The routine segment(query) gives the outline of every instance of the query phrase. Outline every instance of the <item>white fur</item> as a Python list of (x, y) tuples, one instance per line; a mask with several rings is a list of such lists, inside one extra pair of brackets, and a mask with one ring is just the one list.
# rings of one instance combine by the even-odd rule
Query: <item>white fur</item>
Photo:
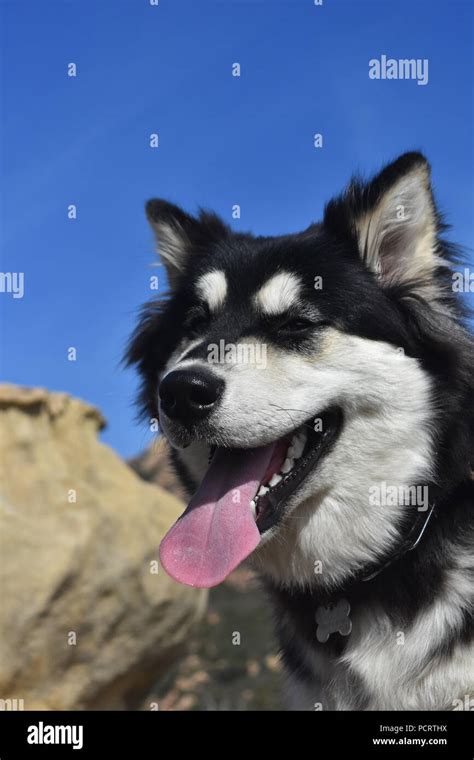
[(427, 300), (434, 301), (438, 299), (439, 287), (435, 282), (433, 274), (437, 266), (448, 266), (437, 253), (436, 221), (430, 186), (429, 168), (422, 164), (400, 178), (390, 190), (386, 191), (374, 209), (355, 220), (361, 254), (366, 264), (385, 283), (417, 282), (416, 288)]
[(301, 289), (301, 282), (299, 277), (294, 274), (287, 272), (280, 272), (271, 277), (260, 289), (255, 296), (255, 303), (265, 314), (272, 315), (276, 315), (284, 312), (297, 303), (299, 294)]
[[(370, 487), (384, 483), (400, 486), (429, 482), (433, 458), (431, 426), (433, 403), (430, 378), (417, 361), (390, 345), (345, 334), (330, 327), (310, 358), (274, 349), (268, 351), (267, 369), (263, 370), (247, 364), (212, 368), (226, 378), (226, 390), (210, 433), (232, 447), (263, 445), (284, 435), (332, 404), (342, 407), (345, 423), (336, 445), (288, 500), (286, 517), (265, 535), (250, 560), (257, 569), (286, 587), (332, 586), (391, 549), (399, 539), (397, 521), (403, 510), (417, 508), (398, 505), (375, 507), (369, 500)], [(474, 649), (459, 642), (449, 656), (433, 656), (433, 650), (460, 624), (463, 611), (473, 606), (472, 553), (461, 554), (452, 547), (452, 568), (445, 575), (442, 593), (403, 630), (396, 627), (381, 605), (351, 610), (353, 628), (342, 657), (311, 649), (295, 634), (298, 648), (315, 675), (314, 682), (302, 684), (293, 675), (288, 682), (290, 708), (311, 710), (396, 709), (455, 709), (456, 700), (471, 699), (474, 693)], [(197, 480), (204, 473), (208, 448), (197, 442), (181, 453)], [(315, 562), (322, 563), (322, 572), (315, 573)]]
[(320, 651), (316, 653), (300, 641), (300, 652), (317, 675), (314, 684), (301, 684), (295, 676), (289, 680), (288, 695), (290, 709), (313, 710), (315, 703), (320, 702), (323, 709), (360, 709), (357, 699), (359, 689), (369, 699), (364, 708), (370, 710), (454, 710), (457, 700), (472, 699), (474, 695), (474, 645), (460, 642), (456, 644), (450, 657), (433, 654), (436, 648), (461, 624), (463, 611), (471, 609), (474, 602), (474, 590), (472, 584), (472, 553), (461, 553), (453, 547), (452, 556), (453, 568), (445, 573), (443, 593), (405, 629), (395, 626), (381, 606), (351, 611), (353, 627), (342, 657), (337, 658)]
[[(345, 419), (344, 428), (332, 452), (322, 460), (313, 476), (307, 477), (301, 488), (288, 502), (290, 510), (283, 525), (265, 538), (254, 556), (259, 568), (283, 584), (300, 586), (315, 584), (331, 586), (346, 575), (349, 567), (354, 571), (372, 562), (391, 547), (398, 539), (397, 520), (406, 507), (392, 506), (374, 507), (369, 500), (370, 488), (383, 482), (403, 486), (429, 478), (431, 464), (431, 433), (429, 424), (431, 405), (430, 381), (418, 363), (385, 344), (349, 336), (338, 335), (332, 347), (314, 362), (314, 376), (304, 378), (313, 390), (310, 398), (301, 400), (301, 387), (291, 393), (291, 379), (285, 389), (288, 407), (319, 410), (334, 402), (343, 408)], [(315, 575), (316, 561), (323, 563), (321, 575)], [(300, 400), (294, 399), (299, 391)]]
[(214, 312), (224, 304), (227, 293), (227, 281), (225, 273), (222, 271), (214, 270), (203, 275), (197, 280), (196, 289), (199, 296), (208, 306), (211, 312)]
[[(388, 344), (345, 334), (331, 327), (311, 358), (268, 348), (266, 369), (247, 364), (213, 367), (226, 381), (226, 389), (217, 411), (208, 422), (209, 435), (227, 446), (250, 447), (268, 444), (283, 436), (333, 404), (343, 408), (345, 420), (344, 428), (333, 450), (288, 500), (288, 515), (281, 524), (266, 533), (253, 558), (258, 567), (278, 581), (290, 586), (320, 583), (331, 586), (346, 573), (370, 562), (390, 548), (398, 538), (397, 519), (406, 506), (373, 507), (369, 500), (370, 487), (383, 483), (404, 487), (428, 478), (432, 461), (430, 419), (431, 415), (431, 390), (428, 376), (416, 361)], [(173, 443), (173, 423), (164, 419), (161, 425)], [(314, 570), (316, 560), (322, 562), (322, 574), (316, 577)], [(189, 359), (179, 366), (199, 366), (199, 362)]]
[(182, 228), (175, 222), (173, 226), (165, 222), (149, 220), (155, 233), (157, 244), (157, 249), (167, 268), (169, 274), (173, 272), (180, 273), (183, 269), (189, 241), (186, 234)]
[[(385, 614), (379, 610), (370, 610), (358, 620), (353, 620), (353, 632), (342, 662), (348, 665), (350, 670), (360, 676), (371, 698), (371, 709), (419, 710), (424, 709), (453, 709), (453, 700), (466, 693), (474, 694), (474, 648), (459, 642), (451, 657), (430, 657), (432, 650), (462, 622), (462, 611), (474, 602), (471, 583), (468, 596), (461, 598), (454, 585), (466, 588), (468, 578), (453, 572), (447, 574), (447, 588), (427, 610), (418, 617), (406, 631), (395, 629)], [(404, 643), (397, 643), (397, 637), (401, 632), (405, 635)]]

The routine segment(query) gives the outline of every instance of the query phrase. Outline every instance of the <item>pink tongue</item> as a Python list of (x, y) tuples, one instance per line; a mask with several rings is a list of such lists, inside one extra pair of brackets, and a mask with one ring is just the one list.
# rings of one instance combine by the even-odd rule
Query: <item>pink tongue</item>
[(261, 538), (249, 503), (254, 497), (271, 461), (275, 443), (255, 449), (235, 452), (231, 450), (218, 449), (198, 490), (192, 498), (186, 510), (165, 536), (160, 546), (160, 560), (166, 572), (177, 581), (191, 586), (208, 588), (217, 585), (255, 549)]

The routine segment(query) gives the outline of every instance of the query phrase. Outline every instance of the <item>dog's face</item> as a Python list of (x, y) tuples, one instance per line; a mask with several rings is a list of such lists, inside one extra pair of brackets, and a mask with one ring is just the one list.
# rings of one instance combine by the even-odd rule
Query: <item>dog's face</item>
[(345, 195), (327, 205), (323, 222), (295, 235), (267, 238), (232, 233), (216, 216), (205, 214), (196, 219), (164, 201), (150, 201), (147, 208), (171, 287), (171, 297), (158, 308), (150, 305), (130, 347), (130, 360), (139, 364), (144, 381), (143, 399), (198, 489), (185, 514), (166, 536), (161, 549), (162, 565), (177, 579), (196, 586), (214, 586), (250, 553), (262, 571), (285, 585), (333, 584), (387, 551), (396, 540), (407, 506), (380, 503), (384, 485), (405, 487), (428, 479), (432, 465), (433, 388), (430, 375), (421, 360), (415, 331), (410, 322), (410, 302), (420, 300), (444, 311), (436, 215), (430, 188), (428, 165), (419, 154), (406, 154), (368, 185), (353, 183)]

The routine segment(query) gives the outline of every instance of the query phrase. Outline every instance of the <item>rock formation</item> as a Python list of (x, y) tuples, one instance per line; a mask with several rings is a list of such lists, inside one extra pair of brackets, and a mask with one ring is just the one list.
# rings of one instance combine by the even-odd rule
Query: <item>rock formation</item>
[(65, 394), (5, 385), (0, 386), (0, 700), (23, 700), (24, 709), (116, 709), (136, 707), (152, 685), (157, 682), (173, 660), (182, 653), (206, 605), (206, 592), (183, 587), (170, 580), (158, 565), (157, 547), (163, 534), (183, 509), (178, 499), (156, 486), (142, 481), (118, 455), (97, 440), (97, 432), (106, 424), (97, 409)]

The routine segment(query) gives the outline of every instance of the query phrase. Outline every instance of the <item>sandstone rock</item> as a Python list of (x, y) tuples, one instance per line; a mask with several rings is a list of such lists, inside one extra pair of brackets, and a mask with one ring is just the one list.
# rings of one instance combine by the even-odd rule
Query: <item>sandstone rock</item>
[(161, 568), (154, 574), (158, 544), (163, 534), (183, 509), (177, 498), (142, 480), (108, 447), (97, 441), (97, 433), (105, 424), (98, 410), (65, 394), (0, 385), (0, 580), (1, 598), (0, 625), (0, 699), (23, 699), (25, 709), (110, 709), (133, 708), (186, 645), (206, 606), (206, 592), (182, 587), (168, 578)]

